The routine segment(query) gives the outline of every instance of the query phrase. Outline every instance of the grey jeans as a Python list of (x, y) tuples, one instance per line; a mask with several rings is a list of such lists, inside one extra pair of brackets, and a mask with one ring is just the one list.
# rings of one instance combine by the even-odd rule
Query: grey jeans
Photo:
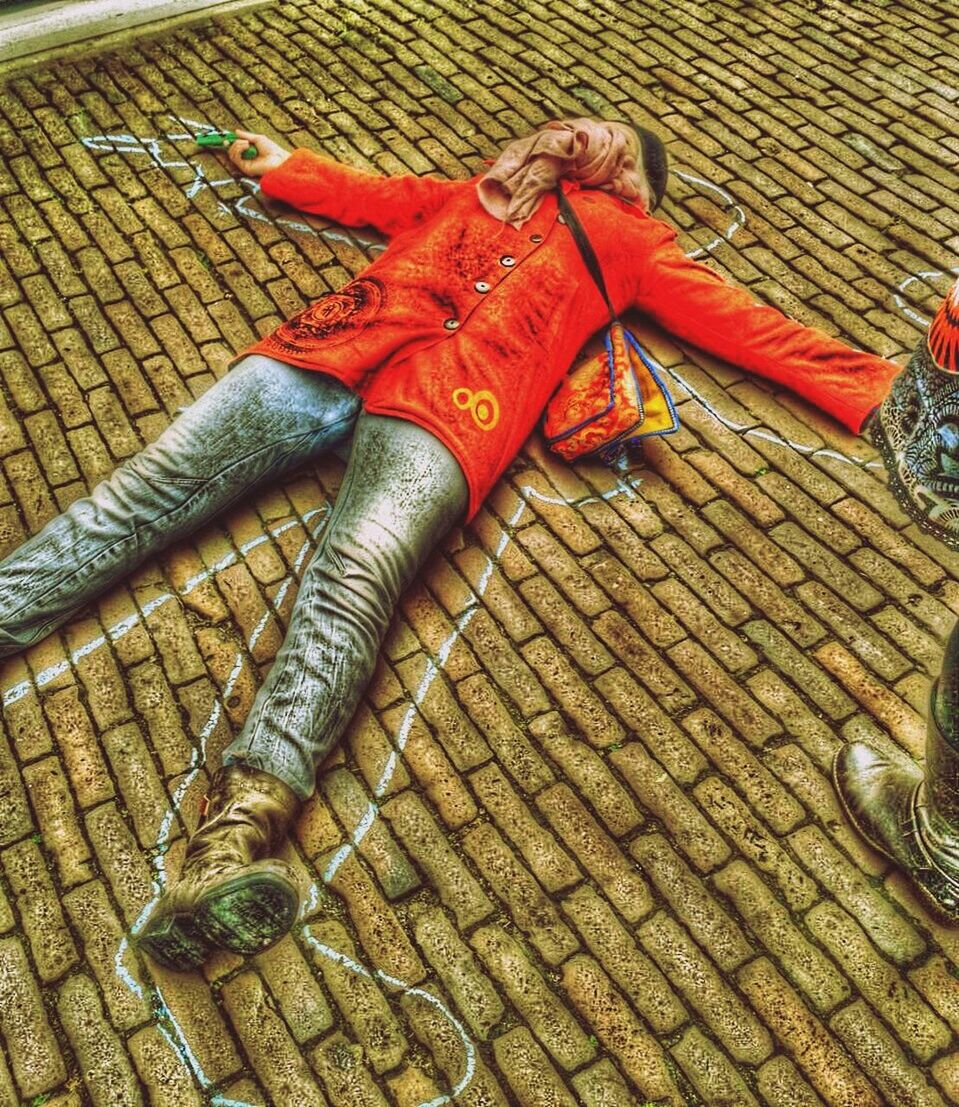
[(314, 792), (316, 767), (348, 724), (373, 670), (378, 650), (398, 599), (430, 551), (463, 512), (468, 498), (465, 479), (455, 458), (435, 436), (406, 420), (361, 414), (357, 396), (333, 378), (257, 355), (245, 358), (183, 413), (154, 441), (0, 562), (0, 658), (41, 640), (149, 556), (181, 538), (262, 483), (285, 474), (354, 435), (346, 473), (331, 519), (302, 579), (284, 642), (239, 734), (224, 754), (224, 762), (243, 760), (281, 778), (304, 799)]

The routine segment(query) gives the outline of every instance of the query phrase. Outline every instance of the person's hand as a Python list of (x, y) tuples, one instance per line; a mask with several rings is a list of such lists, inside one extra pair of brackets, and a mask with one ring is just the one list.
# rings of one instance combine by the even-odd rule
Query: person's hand
[[(236, 130), (237, 139), (228, 147), (228, 155), (232, 163), (248, 176), (257, 177), (281, 165), (290, 156), (290, 152), (265, 135)], [(257, 149), (257, 157), (245, 161), (241, 156), (244, 150), (252, 145)]]

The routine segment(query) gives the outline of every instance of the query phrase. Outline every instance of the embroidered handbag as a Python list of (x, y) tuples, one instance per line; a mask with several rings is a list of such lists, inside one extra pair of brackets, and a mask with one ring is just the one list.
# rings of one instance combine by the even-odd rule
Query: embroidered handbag
[(672, 401), (657, 372), (655, 364), (616, 313), (609, 298), (597, 258), (579, 221), (561, 190), (559, 196), (560, 211), (610, 312), (610, 323), (601, 346), (597, 349), (596, 337), (587, 344), (576, 362), (547, 405), (543, 422), (543, 431), (549, 447), (565, 459), (598, 458), (609, 463), (615, 460), (628, 444), (648, 436), (674, 433), (679, 427), (679, 421)]

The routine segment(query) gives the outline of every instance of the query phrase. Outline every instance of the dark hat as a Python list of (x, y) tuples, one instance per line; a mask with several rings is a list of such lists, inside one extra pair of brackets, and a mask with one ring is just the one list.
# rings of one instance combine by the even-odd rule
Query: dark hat
[(639, 137), (641, 145), (643, 166), (652, 192), (653, 199), (652, 208), (658, 208), (665, 193), (668, 173), (668, 156), (664, 143), (656, 134), (634, 123), (634, 129)]

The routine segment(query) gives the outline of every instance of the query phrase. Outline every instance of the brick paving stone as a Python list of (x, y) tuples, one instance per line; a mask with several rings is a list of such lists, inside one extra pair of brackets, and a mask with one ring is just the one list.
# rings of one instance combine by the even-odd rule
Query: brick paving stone
[(465, 1068), (463, 1042), (448, 1018), (437, 1004), (442, 1002), (434, 989), (424, 988), (423, 993), (406, 996), (402, 1001), (403, 1008), (419, 1040), (429, 1051), (452, 1087), (463, 1087), (456, 1098), (467, 1107), (510, 1107), (506, 1094), (494, 1075), (479, 1056), (473, 1052), (469, 1069)]
[(819, 828), (807, 826), (791, 833), (788, 839), (793, 850), (803, 863), (832, 894), (839, 903), (848, 910), (885, 954), (900, 962), (910, 961), (924, 951), (925, 943), (916, 930), (895, 909), (825, 838)]
[(103, 742), (122, 796), (141, 845), (150, 848), (157, 840), (169, 805), (169, 801), (137, 724), (129, 723), (105, 732)]
[(262, 981), (255, 973), (245, 972), (229, 981), (222, 989), (224, 1006), (259, 1079), (271, 1097), (280, 1100), (293, 1100), (318, 1107), (325, 1107), (326, 1101), (317, 1087), (299, 1050), (280, 1019), (269, 1007)]
[(85, 818), (87, 832), (102, 870), (107, 873), (114, 893), (128, 922), (132, 923), (152, 896), (152, 882), (147, 865), (137, 848), (133, 837), (114, 804), (107, 804), (96, 809)]
[(641, 736), (650, 749), (655, 749), (657, 757), (675, 779), (685, 783), (693, 782), (706, 765), (706, 760), (695, 746), (668, 716), (625, 670), (617, 669), (597, 679), (595, 686), (613, 707), (617, 714), (633, 733)]
[(555, 893), (578, 882), (583, 876), (576, 863), (542, 824), (536, 820), (529, 808), (511, 786), (497, 765), (488, 765), (471, 774), (470, 782), (480, 801), (499, 826), (515, 844), (538, 881), (547, 891)]
[[(382, 820), (376, 820), (364, 835), (357, 848), (373, 869), (387, 898), (394, 899), (401, 897), (419, 885), (419, 878), (408, 858), (400, 850)], [(344, 769), (339, 769), (325, 775), (321, 783), (323, 794), (349, 834), (353, 833), (368, 813), (371, 802), (351, 773)]]
[(909, 978), (926, 999), (955, 1030), (959, 1021), (959, 990), (943, 958), (937, 954), (921, 965), (909, 972)]
[(793, 910), (809, 906), (816, 896), (815, 884), (779, 843), (778, 839), (750, 810), (722, 780), (712, 775), (697, 785), (694, 792), (702, 807), (716, 825), (737, 844), (741, 853), (762, 871), (770, 875)]
[[(81, 939), (83, 955), (101, 990), (112, 1024), (122, 1030), (128, 1030), (147, 1021), (151, 1013), (144, 986), (144, 977), (129, 943), (121, 949), (124, 931), (110, 903), (102, 881), (92, 881), (65, 894), (63, 901), (75, 930)], [(127, 980), (133, 980), (136, 986), (131, 989)], [(117, 970), (122, 965), (123, 975)]]
[(582, 859), (583, 865), (613, 904), (628, 921), (635, 922), (647, 913), (652, 903), (647, 884), (612, 839), (606, 834), (569, 787), (564, 784), (555, 784), (536, 797), (537, 806), (571, 851)]
[(823, 1107), (823, 1102), (811, 1087), (802, 1078), (796, 1068), (787, 1057), (780, 1055), (767, 1062), (757, 1071), (756, 1078), (757, 1089), (765, 1102), (771, 1107)]
[(76, 1055), (91, 1102), (97, 1107), (108, 1104), (123, 1107), (143, 1104), (141, 1091), (129, 1057), (120, 1039), (111, 1029), (104, 1016), (97, 991), (89, 977), (81, 974), (69, 978), (59, 989), (58, 1013), (68, 1040)]
[(313, 923), (309, 929), (314, 940), (309, 947), (314, 961), (322, 972), (324, 981), (335, 1003), (363, 1045), (371, 1064), (378, 1073), (394, 1068), (406, 1054), (407, 1046), (403, 1031), (368, 968), (357, 961), (354, 946), (344, 928), (338, 922)]
[(417, 708), (427, 722), (432, 726), (437, 737), (458, 769), (462, 770), (472, 768), (488, 759), (491, 753), (485, 742), (471, 722), (460, 709), (453, 694), (442, 677), (433, 677), (433, 663), (421, 653), (396, 665), (397, 673), (409, 691), (415, 695), (420, 688), (426, 689), (423, 695), (417, 695)]
[[(604, 614), (594, 622), (594, 628), (620, 659), (647, 687), (668, 710), (674, 710), (691, 705), (695, 700), (695, 695), (689, 686), (662, 657), (659, 650), (655, 649), (617, 612), (611, 611)], [(608, 744), (614, 744), (619, 738), (613, 738)], [(598, 678), (597, 687), (602, 679)]]
[(321, 987), (312, 974), (304, 957), (291, 937), (287, 936), (268, 951), (256, 957), (256, 966), (276, 1003), (295, 1040), (300, 1043), (313, 1039), (332, 1025), (334, 1017)]
[(724, 982), (721, 976), (681, 926), (664, 912), (659, 912), (637, 930), (641, 942), (660, 968), (685, 995), (689, 1003), (695, 1003), (698, 1012), (737, 1060), (757, 1065), (771, 1053), (772, 1042), (767, 1032)]
[(151, 658), (128, 670), (126, 674), (130, 685), (134, 708), (146, 723), (151, 746), (158, 756), (164, 773), (169, 775), (187, 768), (192, 754), (192, 747), (184, 731), (183, 725), (175, 699), (161, 667)]
[(727, 896), (745, 922), (787, 975), (801, 990), (819, 1012), (830, 1011), (850, 995), (850, 985), (832, 963), (803, 933), (793, 922), (787, 909), (774, 896), (761, 876), (745, 862), (736, 860), (715, 875), (713, 881), (717, 889)]
[(858, 1000), (844, 1008), (829, 1021), (831, 1026), (881, 1092), (894, 1102), (925, 1107), (940, 1107), (945, 1103), (938, 1091), (929, 1085), (924, 1072), (908, 1062), (903, 1052), (889, 1032), (863, 1001)]
[[(368, 787), (381, 796), (389, 796), (410, 786), (410, 776), (402, 762), (397, 758), (392, 744), (370, 709), (362, 703), (344, 737)], [(436, 748), (436, 754), (420, 752), (419, 757), (430, 769), (429, 782), (425, 782), (428, 789), (434, 782), (437, 788), (444, 788), (446, 781), (436, 764), (446, 765), (448, 760), (426, 729), (414, 718), (406, 747), (422, 731), (423, 741)], [(409, 714), (409, 708), (400, 708), (401, 718)], [(390, 722), (391, 714), (383, 714), (383, 723)], [(415, 758), (410, 756), (411, 766), (416, 764)]]
[(575, 1107), (575, 1101), (565, 1087), (559, 1074), (528, 1031), (521, 1026), (494, 1039), (492, 1044), (493, 1052), (497, 1065), (504, 1074), (520, 1107), (531, 1107), (547, 1101), (559, 1107)]
[(877, 720), (889, 730), (899, 743), (914, 754), (918, 754), (924, 747), (926, 732), (925, 722), (921, 716), (890, 689), (876, 681), (852, 655), (837, 643), (828, 643), (815, 651), (814, 655)]
[(438, 825), (418, 797), (408, 791), (387, 802), (381, 809), (408, 852), (420, 866), (437, 891), (442, 902), (453, 911), (460, 926), (466, 926), (486, 918), (493, 910), (492, 902), (447, 842)]
[(590, 675), (597, 675), (612, 665), (613, 659), (609, 652), (574, 612), (551, 583), (541, 573), (521, 583), (519, 591), (532, 610), (537, 613), (556, 640), (568, 651), (575, 662)]
[(219, 1083), (236, 1074), (242, 1066), (237, 1044), (228, 1031), (226, 1022), (208, 986), (198, 974), (173, 973), (160, 967), (152, 960), (149, 964), (150, 974), (160, 989), (169, 1010), (188, 1041), (203, 1071), (212, 1082)]
[(565, 897), (562, 906), (593, 953), (657, 1033), (667, 1034), (687, 1019), (684, 1007), (667, 980), (650, 959), (640, 950), (632, 937), (603, 898), (589, 886), (583, 886)]
[(656, 886), (660, 893), (715, 962), (725, 971), (731, 971), (750, 956), (750, 947), (739, 926), (716, 901), (710, 890), (688, 867), (661, 835), (639, 835), (630, 843), (630, 851)]
[(730, 581), (735, 581), (738, 587), (752, 602), (755, 609), (773, 620), (790, 634), (800, 646), (807, 646), (823, 637), (823, 628), (791, 596), (786, 593), (769, 577), (736, 550), (728, 549), (716, 552), (711, 559), (716, 568)]
[(320, 1076), (334, 1103), (348, 1103), (363, 1107), (386, 1107), (387, 1101), (376, 1086), (370, 1073), (363, 1064), (361, 1046), (350, 1044), (342, 1034), (334, 1034), (313, 1050), (310, 1055), (311, 1063)]
[(830, 779), (816, 768), (806, 753), (793, 743), (768, 751), (765, 757), (767, 766), (790, 790), (828, 835), (846, 851), (863, 871), (878, 876), (885, 868), (885, 861), (854, 831), (843, 817), (840, 802)]
[(613, 837), (623, 837), (642, 823), (643, 818), (627, 791), (611, 773), (600, 756), (586, 744), (570, 737), (558, 713), (552, 712), (534, 721), (529, 729), (540, 741), (544, 750), (560, 771), (580, 790)]
[(7, 1048), (14, 1077), (21, 1095), (25, 1097), (39, 1096), (60, 1084), (66, 1078), (66, 1070), (59, 1045), (47, 1017), (42, 998), (19, 939), (14, 937), (0, 940), (0, 1026)]
[(579, 678), (570, 662), (565, 658), (551, 639), (541, 635), (521, 648), (525, 658), (538, 674), (546, 688), (592, 744), (602, 748), (615, 743), (625, 735), (616, 719), (610, 714), (584, 681)]
[(626, 1002), (594, 959), (584, 955), (576, 955), (564, 965), (563, 986), (581, 1016), (594, 1030), (596, 1036), (617, 1060), (631, 1082), (643, 1095), (680, 1107), (682, 1099), (667, 1066), (661, 1045), (643, 1027), (629, 1009)]
[(797, 588), (797, 594), (804, 604), (884, 680), (893, 681), (910, 668), (910, 661), (883, 636), (875, 630), (841, 599), (828, 589), (818, 583), (810, 582)]
[(714, 705), (745, 738), (751, 744), (759, 748), (781, 731), (778, 724), (718, 665), (702, 647), (691, 641), (684, 641), (667, 652), (669, 657), (697, 689), (702, 697)]
[[(392, 909), (387, 903), (355, 854), (351, 852), (339, 862), (334, 875), (328, 879), (329, 886), (343, 898), (364, 948), (377, 968), (409, 983), (418, 982), (426, 975), (422, 961)], [(318, 859), (318, 867), (322, 872), (330, 862), (330, 856)]]
[(830, 1107), (883, 1107), (883, 1102), (873, 1086), (838, 1044), (831, 1038), (822, 1022), (813, 1016), (799, 998), (765, 958), (761, 958), (742, 969), (738, 975), (738, 983), (754, 1008), (759, 1012), (789, 1053)]
[(830, 952), (860, 993), (893, 1029), (915, 1059), (926, 1062), (950, 1044), (950, 1030), (907, 983), (900, 981), (896, 968), (879, 955), (852, 917), (834, 904), (824, 903), (816, 906), (807, 914), (805, 921), (814, 937)]
[(162, 1033), (154, 1027), (146, 1027), (130, 1038), (128, 1044), (131, 1056), (141, 1081), (146, 1087), (150, 1103), (160, 1107), (200, 1107), (202, 1100), (174, 1047)]
[(550, 700), (525, 651), (526, 647), (516, 649), (506, 635), (502, 633), (489, 614), (478, 608), (464, 628), (464, 636), (476, 652), (478, 659), (499, 686), (525, 717), (549, 708)]
[(526, 871), (492, 825), (481, 824), (468, 831), (462, 840), (463, 847), (489, 885), (503, 901), (517, 927), (525, 933), (542, 958), (551, 965), (557, 965), (578, 947), (577, 941), (542, 888)]
[(611, 760), (623, 775), (643, 806), (659, 819), (669, 832), (671, 839), (700, 871), (708, 871), (725, 861), (729, 855), (729, 848), (720, 835), (664, 769), (637, 742), (629, 742), (611, 755)]
[(550, 988), (534, 965), (530, 962), (517, 942), (501, 927), (492, 925), (478, 928), (469, 941), (493, 976), (500, 981), (508, 997), (556, 1062), (567, 1071), (593, 1058), (596, 1049), (562, 1001)]
[[(671, 579), (656, 584), (652, 590), (657, 599), (670, 609), (697, 638), (710, 655), (716, 658), (730, 671), (737, 672), (753, 668), (758, 660), (756, 655), (736, 633), (721, 624), (709, 609), (701, 603), (691, 591), (678, 581)], [(656, 644), (672, 645), (674, 640), (669, 642)]]
[(505, 1008), (492, 982), (479, 966), (473, 953), (464, 942), (446, 914), (439, 908), (429, 908), (416, 915), (415, 928), (416, 937), (430, 963), (437, 972), (454, 1001), (475, 1034), (482, 1039), (487, 1038), (490, 1030), (499, 1022), (505, 1012)]
[(608, 1058), (604, 1059), (574, 1075), (571, 1081), (585, 1107), (625, 1107), (634, 1103), (635, 1099), (629, 1091), (622, 1077)]
[(636, 625), (642, 627), (647, 638), (657, 646), (671, 645), (683, 638), (683, 632), (675, 617), (658, 600), (658, 591), (670, 582), (665, 581), (650, 588), (638, 581), (619, 560), (602, 551), (583, 560), (589, 571), (613, 600), (626, 611)]
[(58, 759), (50, 757), (23, 767), (23, 777), (43, 840), (55, 863), (60, 882), (68, 888), (92, 876), (90, 867), (91, 853), (78, 824), (75, 804)]
[(672, 1053), (699, 1093), (706, 1098), (706, 1102), (734, 1104), (738, 1107), (758, 1107), (757, 1101), (729, 1058), (696, 1027), (691, 1027), (672, 1048)]
[(777, 668), (824, 712), (834, 720), (843, 718), (854, 710), (854, 703), (839, 686), (829, 679), (820, 667), (814, 664), (805, 653), (799, 651), (772, 625), (764, 620), (757, 620), (746, 625), (744, 631), (748, 638), (759, 647), (773, 665)]
[(735, 782), (752, 808), (762, 811), (767, 822), (779, 833), (785, 833), (805, 818), (805, 810), (786, 790), (781, 787), (772, 775), (723, 722), (710, 710), (704, 709), (692, 713), (683, 720), (684, 725), (700, 747), (718, 769)]
[(60, 977), (78, 961), (78, 954), (68, 928), (53, 884), (40, 851), (33, 841), (24, 841), (5, 850), (2, 855), (3, 869), (13, 893), (22, 926), (30, 943), (30, 948), (41, 980), (49, 982)]

